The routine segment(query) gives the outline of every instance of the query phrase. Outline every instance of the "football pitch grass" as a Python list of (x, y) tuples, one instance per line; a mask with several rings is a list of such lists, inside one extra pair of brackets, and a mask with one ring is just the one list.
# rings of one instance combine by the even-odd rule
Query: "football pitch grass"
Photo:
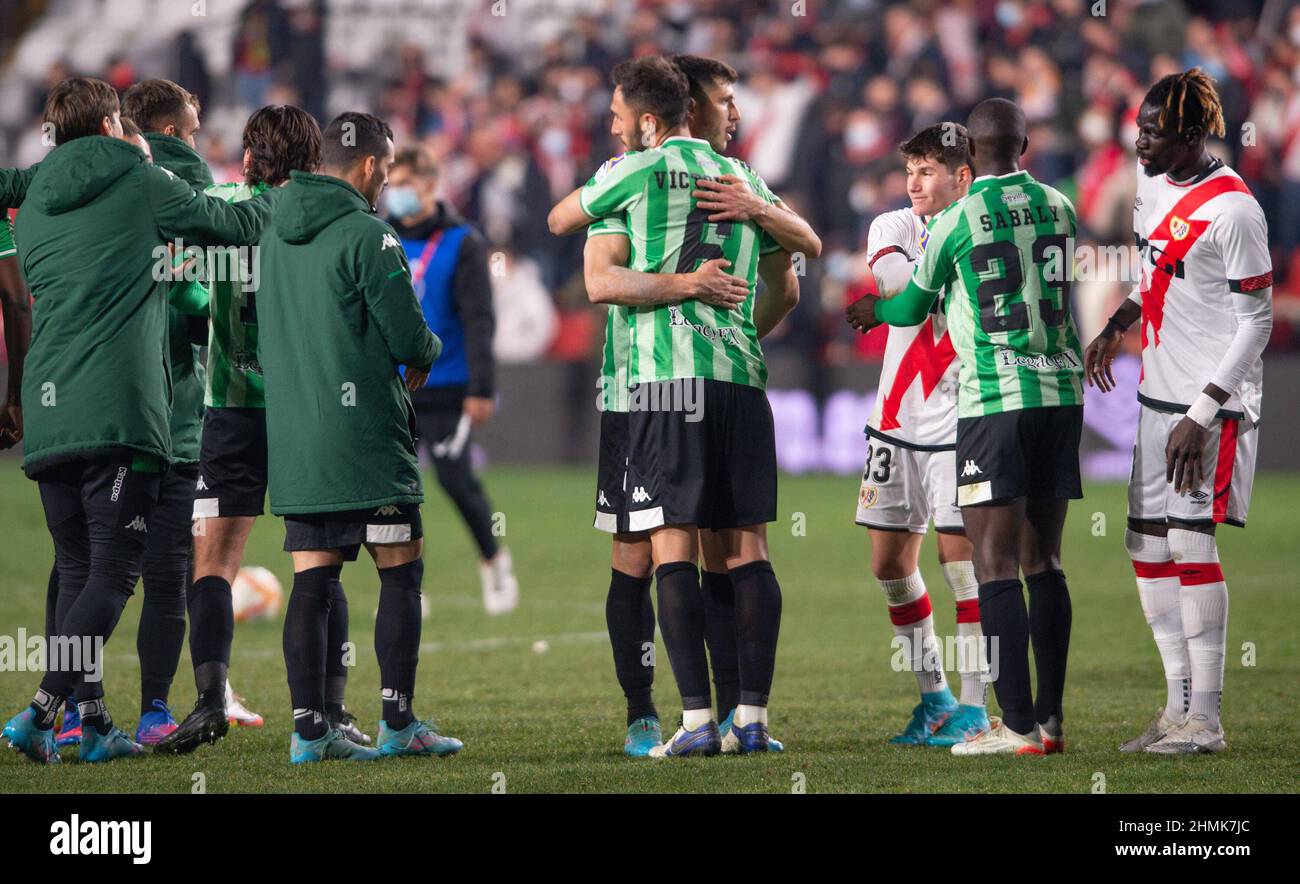
[[(278, 620), (237, 625), (231, 671), (234, 686), (267, 721), (261, 729), (232, 728), (226, 740), (185, 757), (153, 756), (90, 766), (69, 749), (60, 767), (40, 767), (9, 751), (0, 753), (0, 792), (190, 792), (201, 778), (207, 792), (660, 792), (1062, 792), (1212, 792), (1297, 791), (1300, 723), (1294, 701), (1300, 658), (1297, 643), (1294, 501), (1300, 496), (1300, 474), (1259, 475), (1248, 530), (1222, 529), (1220, 545), (1231, 596), (1224, 715), (1229, 749), (1224, 755), (1183, 758), (1121, 755), (1115, 747), (1140, 731), (1165, 695), (1159, 659), (1140, 609), (1124, 544), (1124, 487), (1090, 483), (1085, 499), (1072, 505), (1063, 553), (1075, 611), (1066, 701), (1067, 754), (1044, 758), (953, 758), (946, 749), (888, 746), (916, 704), (915, 679), (891, 669), (891, 632), (881, 592), (869, 576), (866, 531), (851, 524), (857, 487), (853, 477), (782, 477), (779, 520), (770, 527), (772, 557), (784, 594), (784, 615), (772, 702), (771, 731), (788, 745), (785, 754), (658, 761), (623, 757), (624, 709), (605, 632), (604, 605), (609, 573), (609, 539), (590, 527), (593, 478), (588, 468), (498, 468), (484, 476), (494, 507), (500, 514), (522, 588), (521, 606), (511, 615), (491, 619), (483, 612), (472, 541), (431, 478), (426, 476), (424, 589), (432, 610), (424, 625), (415, 710), (467, 744), (458, 757), (291, 766), (288, 761), (291, 721)], [(40, 632), (51, 551), (35, 487), (7, 456), (0, 465), (0, 635)], [(343, 571), (357, 652), (347, 702), (373, 736), (380, 706), (372, 638), (379, 580), (365, 553)], [(142, 591), (138, 587), (106, 652), (106, 694), (117, 723), (135, 729), (139, 671), (134, 646)], [(292, 576), (280, 520), (267, 516), (255, 526), (245, 562), (274, 570), (288, 591)], [(940, 634), (952, 634), (955, 610), (928, 536), (922, 563)], [(39, 680), (34, 672), (0, 672), (0, 713), (7, 718), (27, 704)], [(655, 696), (667, 732), (676, 724), (680, 706), (661, 642)], [(170, 699), (179, 719), (195, 697), (187, 646)]]

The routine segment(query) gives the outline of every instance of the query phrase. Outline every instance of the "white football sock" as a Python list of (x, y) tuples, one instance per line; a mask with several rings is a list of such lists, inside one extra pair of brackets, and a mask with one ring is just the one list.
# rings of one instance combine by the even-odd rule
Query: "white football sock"
[(1133, 562), (1140, 601), (1146, 619), (1150, 626), (1163, 663), (1167, 688), (1166, 715), (1177, 722), (1188, 710), (1191, 688), (1191, 665), (1184, 633), (1180, 582), (1178, 576), (1178, 566), (1172, 561), (1168, 538), (1143, 534), (1127, 530), (1124, 543)]
[(748, 725), (756, 722), (766, 725), (768, 721), (768, 711), (766, 707), (741, 704), (737, 706), (734, 721), (737, 726), (742, 728)]
[(988, 666), (979, 614), (978, 587), (972, 561), (954, 561), (942, 564), (945, 578), (953, 593), (956, 602), (958, 647), (956, 663), (961, 681), (959, 702), (964, 705), (984, 707), (986, 703)]
[(708, 722), (713, 719), (713, 712), (711, 708), (688, 710), (683, 710), (683, 727), (687, 730), (695, 730), (703, 726)]
[(1228, 612), (1228, 592), (1220, 565), (1214, 536), (1180, 529), (1170, 529), (1168, 538), (1172, 555), (1179, 568), (1181, 610), (1191, 669), (1192, 692), (1189, 713), (1206, 715), (1208, 727), (1217, 730), (1220, 726), (1220, 710), (1226, 649), (1226, 628)]
[(931, 605), (922, 576), (918, 570), (903, 579), (879, 580), (887, 602), (895, 636), (903, 640), (903, 647), (911, 670), (915, 674), (920, 692), (926, 694), (948, 689), (934, 631)]

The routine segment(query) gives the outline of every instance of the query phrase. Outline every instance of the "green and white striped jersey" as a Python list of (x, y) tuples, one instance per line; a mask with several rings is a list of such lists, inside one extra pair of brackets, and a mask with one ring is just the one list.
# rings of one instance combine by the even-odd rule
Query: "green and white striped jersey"
[[(265, 408), (264, 380), (257, 352), (258, 334), (254, 291), (245, 291), (242, 281), (248, 278), (248, 270), (242, 262), (223, 257), (219, 277), (210, 281), (210, 326), (205, 403), (206, 407), (236, 407)], [(268, 188), (265, 184), (230, 183), (211, 186), (204, 192), (232, 203), (251, 199)], [(242, 280), (233, 279), (232, 268), (237, 268)]]
[(747, 182), (753, 191), (770, 203), (778, 202), (761, 178), (742, 161), (717, 154), (705, 140), (679, 136), (667, 139), (660, 147), (625, 154), (606, 163), (580, 191), (582, 209), (596, 219), (622, 218), (631, 240), (629, 268), (643, 272), (689, 273), (708, 260), (722, 257), (731, 262), (726, 271), (748, 281), (751, 294), (739, 310), (725, 311), (694, 300), (671, 305), (628, 309), (631, 336), (628, 357), (628, 384), (694, 377), (765, 387), (767, 372), (753, 319), (758, 258), (781, 247), (754, 222), (708, 222), (709, 211), (697, 208), (692, 194), (697, 179), (733, 175)]
[[(1082, 404), (1082, 356), (1069, 305), (1077, 215), (1070, 201), (1058, 191), (1033, 179), (1026, 171), (977, 178), (967, 196), (939, 214), (930, 224), (928, 245), (910, 283), (931, 294), (947, 286), (943, 305), (951, 341), (960, 360), (958, 416), (963, 418), (1037, 407)], [(882, 302), (877, 313), (882, 319), (889, 310)]]
[[(628, 412), (628, 355), (631, 343), (631, 332), (629, 320), (629, 308), (619, 305), (609, 305), (608, 310), (604, 344), (602, 349), (600, 411)], [(602, 218), (587, 227), (587, 238), (602, 235), (618, 235), (629, 236), (628, 228), (620, 217)]]

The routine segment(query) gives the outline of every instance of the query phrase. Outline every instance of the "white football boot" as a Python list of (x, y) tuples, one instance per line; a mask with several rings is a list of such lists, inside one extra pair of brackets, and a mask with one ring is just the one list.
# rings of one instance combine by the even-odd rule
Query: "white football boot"
[(1163, 706), (1150, 721), (1142, 734), (1124, 743), (1119, 747), (1119, 751), (1126, 753), (1136, 753), (1142, 751), (1148, 746), (1160, 740), (1172, 729), (1178, 725), (1179, 721), (1167, 716)]
[(1221, 725), (1216, 729), (1209, 728), (1207, 715), (1202, 714), (1194, 714), (1170, 729), (1158, 740), (1145, 747), (1144, 752), (1170, 755), (1224, 752), (1226, 748), (1226, 741)]
[(502, 546), (495, 557), (489, 561), (479, 563), (484, 607), (487, 613), (494, 616), (511, 612), (517, 607), (519, 599), (519, 585), (513, 571), (513, 563), (509, 550)]
[(991, 716), (989, 729), (973, 739), (952, 745), (951, 750), (954, 755), (961, 756), (994, 755), (1044, 755), (1045, 751), (1038, 728), (1034, 727), (1029, 735), (1021, 735), (1007, 728), (1000, 717)]
[(234, 693), (231, 684), (227, 679), (225, 687), (225, 701), (226, 713), (229, 723), (240, 726), (259, 727), (264, 723), (263, 717), (247, 708), (243, 702), (243, 698)]

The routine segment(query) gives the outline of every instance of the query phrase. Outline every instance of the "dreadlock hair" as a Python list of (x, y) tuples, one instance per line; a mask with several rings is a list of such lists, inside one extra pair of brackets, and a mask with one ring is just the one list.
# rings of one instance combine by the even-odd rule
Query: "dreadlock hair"
[(1207, 134), (1223, 137), (1226, 131), (1221, 103), (1212, 78), (1198, 66), (1181, 73), (1167, 75), (1153, 85), (1144, 98), (1144, 103), (1161, 107), (1158, 123), (1162, 130), (1182, 134), (1192, 127), (1199, 126)]

